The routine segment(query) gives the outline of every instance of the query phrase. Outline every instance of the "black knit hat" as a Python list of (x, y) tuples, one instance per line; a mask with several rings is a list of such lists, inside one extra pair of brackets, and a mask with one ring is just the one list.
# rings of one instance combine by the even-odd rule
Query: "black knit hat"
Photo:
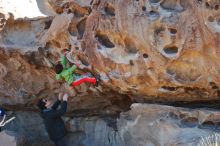
[(56, 74), (57, 74), (61, 73), (63, 69), (63, 67), (61, 63), (57, 63), (59, 64), (55, 65), (55, 69), (54, 67)]
[(44, 99), (39, 99), (38, 103), (37, 104), (38, 108), (42, 111), (42, 110), (46, 109), (46, 105), (45, 107), (46, 103), (42, 100)]

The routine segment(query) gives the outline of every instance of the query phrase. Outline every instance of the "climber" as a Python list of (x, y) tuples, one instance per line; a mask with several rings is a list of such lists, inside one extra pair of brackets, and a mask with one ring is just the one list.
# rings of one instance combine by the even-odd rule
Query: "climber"
[[(64, 122), (61, 118), (61, 116), (65, 114), (67, 109), (67, 106), (68, 94), (62, 94), (60, 93), (57, 101), (53, 104), (52, 105), (52, 100), (48, 99), (40, 99), (37, 104), (37, 105), (40, 110), (40, 114), (43, 119), (45, 125), (46, 131), (47, 131), (50, 138), (55, 144), (57, 146), (66, 146), (66, 142), (65, 137), (67, 132), (66, 131)], [(60, 104), (60, 108), (58, 110), (58, 108)]]
[(11, 118), (5, 121), (6, 116), (5, 112), (1, 107), (0, 110), (0, 120), (1, 118), (0, 127), (0, 133), (1, 131), (1, 127), (5, 126), (6, 124), (15, 119), (15, 117), (11, 117)]
[(84, 66), (81, 62), (71, 61), (70, 62), (74, 64), (73, 66), (69, 67), (68, 63), (67, 65), (67, 60), (66, 55), (68, 52), (66, 49), (65, 51), (62, 55), (61, 53), (60, 62), (55, 66), (56, 78), (57, 80), (64, 79), (66, 81), (68, 85), (74, 87), (79, 85), (85, 82), (89, 82), (97, 86), (99, 86), (98, 85), (100, 81), (99, 77), (96, 78), (91, 75), (91, 73), (85, 73), (81, 75), (79, 74), (73, 73), (76, 71), (77, 67), (80, 68), (84, 68)]

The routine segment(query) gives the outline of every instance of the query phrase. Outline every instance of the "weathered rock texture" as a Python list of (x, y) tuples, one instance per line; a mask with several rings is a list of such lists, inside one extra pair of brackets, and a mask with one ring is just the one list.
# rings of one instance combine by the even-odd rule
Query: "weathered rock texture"
[[(21, 13), (22, 8), (10, 1), (5, 0), (1, 1), (0, 49), (0, 83), (1, 104), (17, 106), (6, 106), (11, 109), (22, 108), (34, 109), (33, 105), (36, 99), (40, 97), (53, 97), (60, 91), (64, 90), (63, 83), (54, 80), (54, 73), (52, 69), (57, 60), (62, 49), (69, 47), (74, 50), (79, 52), (79, 59), (86, 65), (91, 65), (93, 73), (101, 75), (102, 83), (100, 87), (96, 88), (88, 84), (84, 84), (73, 90), (69, 91), (72, 96), (70, 101), (69, 112), (79, 116), (98, 115), (114, 115), (129, 108), (132, 100), (137, 101), (150, 100), (157, 101), (186, 101), (219, 100), (220, 92), (219, 67), (220, 29), (220, 20), (219, 1), (163, 0), (151, 0), (147, 1), (139, 0), (135, 1), (131, 0), (118, 0), (70, 1), (55, 0), (35, 1), (31, 1), (23, 0), (23, 4), (27, 4), (31, 8), (33, 13)], [(184, 120), (191, 124), (191, 120), (199, 126), (199, 119), (193, 118)], [(135, 139), (134, 134), (127, 132), (133, 139)], [(157, 145), (158, 141), (150, 141)]]
[[(113, 1), (108, 1), (93, 1), (92, 11), (89, 15), (82, 18), (80, 22), (85, 21), (85, 29), (77, 29), (81, 33), (77, 35), (80, 40), (82, 36), (81, 45), (81, 50), (86, 55), (89, 63), (101, 74), (106, 85), (122, 93), (145, 97), (149, 99), (149, 97), (158, 97), (159, 99), (180, 100), (202, 100), (219, 99), (218, 94), (218, 86), (219, 82), (218, 77), (218, 66), (219, 33), (218, 16), (220, 11), (218, 9), (219, 1), (190, 1), (182, 0), (145, 1), (141, 0), (137, 1), (129, 1), (121, 0)], [(212, 22), (209, 21), (209, 17), (213, 18)]]
[[(219, 0), (90, 0), (21, 0), (17, 1), (5, 0), (0, 0), (0, 105), (10, 110), (35, 110), (34, 104), (38, 98), (47, 97), (56, 98), (58, 92), (68, 91), (71, 96), (68, 106), (68, 116), (80, 117), (75, 119), (67, 118), (69, 129), (73, 134), (70, 138), (75, 145), (92, 146), (104, 145), (125, 146), (147, 145), (151, 146), (195, 144), (200, 136), (205, 136), (219, 128), (219, 112), (199, 110), (189, 111), (185, 109), (166, 107), (159, 107), (152, 105), (140, 105), (134, 104), (131, 111), (122, 114), (117, 123), (109, 119), (128, 109), (132, 102), (159, 101), (184, 101), (191, 102), (206, 101), (220, 102), (220, 58), (220, 19)], [(55, 74), (52, 68), (61, 54), (61, 49), (70, 48), (74, 52), (71, 57), (77, 57), (83, 64), (91, 67), (90, 71), (95, 75), (100, 74), (102, 82), (98, 88), (88, 84), (83, 84), (73, 89), (66, 88), (63, 82), (55, 81)], [(33, 129), (37, 124), (42, 125), (38, 116), (35, 121), (27, 121), (34, 119), (32, 115), (19, 113), (15, 126), (12, 122), (8, 127), (28, 137), (28, 142), (37, 140), (36, 135), (32, 137), (38, 129)], [(44, 131), (40, 131), (39, 137), (45, 140), (45, 144), (49, 145)], [(79, 118), (81, 117), (98, 116), (103, 118)], [(34, 131), (28, 133), (30, 129)], [(108, 121), (106, 124), (103, 120)]]
[[(67, 47), (79, 52), (79, 58), (84, 64), (92, 66), (91, 72), (101, 75), (102, 85), (99, 89), (91, 87), (91, 92), (95, 94), (105, 93), (111, 91), (115, 91), (118, 93), (128, 95), (133, 99), (138, 101), (142, 99), (151, 100), (188, 101), (219, 100), (220, 92), (219, 67), (220, 29), (220, 20), (219, 1), (211, 0), (202, 1), (198, 0), (193, 1), (189, 0), (116, 0), (73, 1), (57, 0), (33, 1), (21, 0), (25, 3), (34, 11), (24, 13), (18, 4), (7, 0), (1, 0), (2, 7), (0, 7), (1, 27), (0, 37), (1, 57), (0, 67), (1, 85), (0, 90), (3, 103), (17, 104), (26, 102), (33, 99), (44, 91), (57, 91), (61, 85), (54, 80), (54, 73), (51, 68), (58, 58), (61, 50)], [(79, 89), (70, 91), (73, 97), (82, 92), (86, 95), (90, 95), (87, 85)]]
[(4, 131), (0, 133), (0, 142), (1, 140), (0, 146), (26, 146), (25, 138), (20, 135), (19, 134), (12, 131)]
[[(202, 109), (193, 110), (182, 108), (176, 108), (168, 106), (163, 106), (147, 104), (133, 104), (130, 111), (121, 114), (120, 117), (117, 121), (109, 117), (108, 118), (88, 117), (75, 118), (65, 117), (66, 124), (69, 134), (67, 138), (68, 140), (69, 146), (192, 146), (196, 146), (201, 140), (201, 138), (205, 138), (211, 135), (215, 132), (220, 132), (220, 112)], [(15, 112), (16, 120), (4, 127), (6, 129), (12, 130), (26, 138), (25, 141), (30, 145), (51, 145), (51, 144), (44, 130), (41, 119), (37, 113), (29, 112)]]

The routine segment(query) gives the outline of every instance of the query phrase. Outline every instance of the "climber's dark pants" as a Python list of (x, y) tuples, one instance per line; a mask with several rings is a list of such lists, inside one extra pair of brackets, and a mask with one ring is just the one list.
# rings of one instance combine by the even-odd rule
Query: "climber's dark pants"
[(85, 82), (89, 82), (93, 84), (96, 84), (96, 78), (92, 77), (91, 74), (85, 74), (83, 75), (78, 77), (72, 84), (73, 87), (77, 86)]
[(67, 146), (66, 140), (65, 137), (55, 142), (55, 146)]

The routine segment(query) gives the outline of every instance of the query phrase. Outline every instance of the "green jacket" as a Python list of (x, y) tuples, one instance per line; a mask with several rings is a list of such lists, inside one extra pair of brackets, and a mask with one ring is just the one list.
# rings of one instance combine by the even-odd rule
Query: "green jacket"
[(61, 73), (57, 74), (56, 75), (56, 79), (58, 80), (63, 79), (68, 83), (66, 84), (71, 85), (71, 83), (75, 80), (77, 75), (74, 74), (74, 71), (78, 68), (76, 67), (78, 66), (74, 65), (71, 67), (67, 67), (67, 60), (64, 54), (62, 54), (60, 59), (61, 63), (63, 66), (63, 71)]

